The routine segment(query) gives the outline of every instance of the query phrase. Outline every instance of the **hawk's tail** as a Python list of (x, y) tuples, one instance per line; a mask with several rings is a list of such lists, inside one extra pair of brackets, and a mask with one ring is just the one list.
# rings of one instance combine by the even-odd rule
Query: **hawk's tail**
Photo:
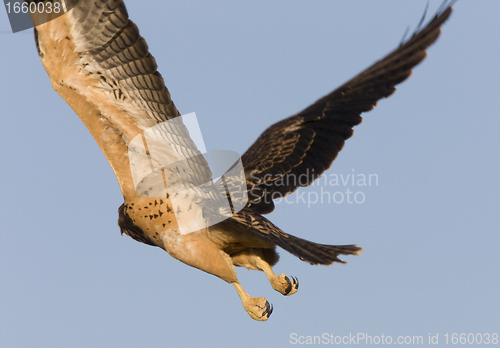
[(313, 264), (329, 265), (335, 262), (342, 263), (346, 263), (338, 258), (339, 255), (357, 255), (364, 250), (356, 245), (331, 245), (315, 243), (286, 233), (263, 216), (244, 209), (237, 214), (232, 216), (231, 220), (235, 220), (247, 226), (251, 232), (257, 234), (261, 237), (265, 238), (304, 261)]
[(354, 244), (350, 245), (329, 245), (316, 243), (287, 234), (281, 231), (286, 237), (275, 237), (273, 233), (271, 240), (277, 245), (304, 261), (314, 264), (330, 265), (335, 262), (346, 264), (346, 262), (338, 258), (339, 255), (354, 255), (359, 256), (359, 253), (364, 250), (364, 249)]

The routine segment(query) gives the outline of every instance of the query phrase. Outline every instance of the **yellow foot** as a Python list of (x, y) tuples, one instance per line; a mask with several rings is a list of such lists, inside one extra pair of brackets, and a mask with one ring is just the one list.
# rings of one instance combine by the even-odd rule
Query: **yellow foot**
[(260, 258), (258, 261), (258, 268), (262, 270), (266, 275), (270, 282), (273, 289), (277, 291), (286, 296), (291, 295), (297, 292), (299, 285), (298, 279), (294, 277), (287, 277), (285, 274), (275, 275), (271, 267), (267, 262)]
[(298, 279), (294, 277), (291, 277), (292, 280), (288, 279), (290, 278), (284, 274), (280, 274), (282, 275), (275, 276), (271, 278), (270, 279), (271, 284), (274, 290), (275, 290), (286, 296), (292, 295), (293, 294), (297, 292), (299, 285)]
[(273, 310), (273, 308), (265, 298), (261, 297), (255, 298), (249, 297), (242, 302), (243, 306), (252, 319), (260, 321), (267, 321)]
[(266, 321), (272, 313), (273, 308), (265, 298), (261, 297), (254, 298), (250, 296), (246, 293), (238, 282), (234, 282), (233, 284), (240, 298), (244, 308), (252, 319), (260, 321)]

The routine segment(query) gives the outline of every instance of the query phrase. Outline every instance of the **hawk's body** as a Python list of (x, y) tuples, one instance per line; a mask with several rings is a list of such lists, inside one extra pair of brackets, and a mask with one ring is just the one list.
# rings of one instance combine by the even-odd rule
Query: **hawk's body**
[[(246, 310), (256, 320), (267, 320), (272, 309), (264, 298), (252, 298), (245, 293), (238, 282), (234, 265), (264, 271), (274, 289), (286, 295), (296, 293), (298, 282), (283, 275), (275, 276), (270, 267), (279, 260), (275, 250), (276, 244), (311, 264), (329, 264), (339, 261), (338, 254), (357, 255), (362, 249), (354, 245), (336, 246), (317, 244), (286, 234), (261, 215), (275, 209), (271, 199), (293, 193), (299, 186), (308, 186), (327, 169), (343, 146), (345, 140), (353, 134), (352, 127), (361, 122), (360, 113), (372, 109), (378, 100), (393, 94), (395, 85), (406, 79), (411, 73), (411, 69), (426, 57), (425, 49), (438, 38), (441, 25), (451, 13), (450, 7), (443, 11), (421, 31), (388, 56), (347, 83), (301, 112), (270, 127), (242, 157), (249, 193), (249, 202), (246, 208), (224, 221), (191, 233), (181, 234), (176, 219), (190, 218), (190, 197), (185, 197), (183, 208), (176, 211), (169, 196), (152, 198), (137, 193), (132, 179), (128, 154), (128, 145), (133, 138), (151, 127), (180, 115), (173, 103), (144, 40), (135, 25), (129, 20), (122, 0), (80, 0), (73, 10), (47, 23), (36, 26), (35, 34), (40, 57), (55, 89), (73, 109), (90, 131), (114, 170), (124, 197), (124, 203), (119, 210), (119, 224), (122, 232), (141, 242), (163, 248), (176, 259), (214, 275), (234, 285)], [(306, 183), (285, 179), (286, 185), (275, 185), (274, 180), (281, 178), (289, 179), (305, 174)], [(196, 147), (187, 134), (182, 141), (185, 151), (193, 151)]]

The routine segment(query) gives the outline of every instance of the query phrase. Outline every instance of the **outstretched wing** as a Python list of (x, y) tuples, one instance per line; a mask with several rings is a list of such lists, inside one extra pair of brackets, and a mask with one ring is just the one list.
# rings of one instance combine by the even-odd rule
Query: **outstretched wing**
[[(122, 0), (61, 0), (64, 9), (72, 9), (61, 16), (49, 21), (46, 14), (32, 13), (35, 23), (45, 23), (35, 26), (35, 37), (40, 57), (54, 88), (74, 110), (89, 130), (106, 156), (116, 175), (125, 196), (136, 194), (128, 154), (130, 150), (147, 165), (151, 162), (153, 149), (157, 154), (157, 169), (175, 162), (183, 170), (189, 170), (203, 182), (210, 180), (211, 174), (207, 163), (201, 155), (183, 123), (175, 118), (180, 115), (174, 104), (159, 72), (154, 58), (149, 52), (145, 39), (140, 36), (138, 28), (128, 17), (128, 13)], [(154, 147), (148, 140), (149, 150), (145, 145), (145, 131), (154, 127)], [(130, 148), (131, 141), (138, 136), (142, 136), (144, 141), (138, 141), (138, 148)], [(177, 122), (162, 123), (173, 118)], [(162, 143), (170, 145), (162, 148)]]
[(246, 176), (251, 210), (262, 214), (269, 213), (274, 209), (273, 199), (284, 197), (300, 187), (308, 186), (325, 171), (329, 168), (343, 147), (345, 140), (353, 135), (352, 127), (362, 123), (361, 113), (373, 109), (379, 99), (387, 97), (395, 91), (395, 86), (410, 76), (412, 68), (421, 62), (427, 54), (426, 50), (440, 35), (440, 27), (451, 14), (452, 8), (449, 6), (434, 17), (425, 28), (415, 33), (408, 41), (403, 43), (394, 51), (351, 80), (302, 111), (269, 127), (243, 155), (242, 160)]

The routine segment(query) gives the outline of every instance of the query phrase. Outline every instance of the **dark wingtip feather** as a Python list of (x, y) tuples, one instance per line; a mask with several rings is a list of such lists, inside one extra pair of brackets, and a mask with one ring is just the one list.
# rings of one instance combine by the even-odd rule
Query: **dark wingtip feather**
[(452, 7), (454, 3), (459, 0), (444, 0), (439, 7), (435, 15), (423, 29), (422, 27), (428, 12), (429, 3), (427, 3), (426, 7), (423, 14), (412, 35), (407, 39), (407, 37), (409, 30), (409, 26), (406, 30), (400, 42), (399, 47), (403, 46), (405, 44), (424, 30), (426, 30), (433, 21), (438, 21), (438, 26), (440, 26), (443, 22), (447, 20), (452, 11)]

